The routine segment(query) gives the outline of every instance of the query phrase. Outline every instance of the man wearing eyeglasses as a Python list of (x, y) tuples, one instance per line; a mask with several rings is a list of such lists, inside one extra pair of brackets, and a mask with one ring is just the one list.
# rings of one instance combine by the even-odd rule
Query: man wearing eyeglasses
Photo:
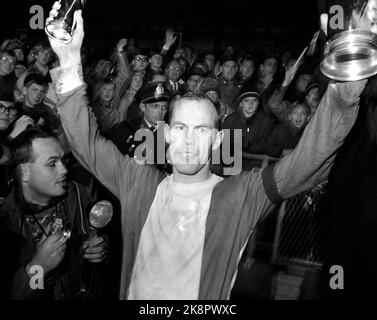
[(0, 52), (0, 103), (7, 106), (14, 101), (14, 90), (16, 78), (14, 73), (16, 58), (13, 52), (5, 50)]
[(185, 92), (185, 83), (180, 79), (183, 72), (183, 70), (181, 65), (178, 61), (174, 59), (174, 60), (170, 61), (167, 66), (166, 69), (166, 75), (168, 80), (167, 82), (167, 86), (168, 88), (173, 94), (177, 92)]
[(149, 60), (148, 55), (143, 52), (138, 52), (134, 57), (131, 63), (133, 68), (133, 71), (136, 72), (136, 71), (145, 73), (147, 66), (148, 68)]

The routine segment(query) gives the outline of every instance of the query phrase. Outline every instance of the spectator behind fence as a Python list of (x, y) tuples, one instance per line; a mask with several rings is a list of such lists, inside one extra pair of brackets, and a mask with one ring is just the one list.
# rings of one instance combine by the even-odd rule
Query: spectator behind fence
[[(228, 129), (230, 133), (231, 149), (233, 154), (234, 133), (236, 129), (242, 130), (242, 149), (244, 153), (259, 154), (269, 154), (276, 155), (276, 150), (266, 143), (269, 135), (273, 127), (273, 121), (263, 110), (261, 99), (261, 96), (254, 87), (244, 87), (237, 100), (238, 110), (225, 118), (222, 129)], [(242, 166), (244, 170), (251, 170), (253, 167), (261, 165), (261, 161), (243, 158)]]
[(311, 116), (311, 112), (309, 106), (305, 103), (295, 102), (289, 106), (289, 108), (287, 111), (287, 118), (284, 122), (280, 123), (273, 129), (268, 138), (267, 143), (272, 146), (280, 149), (280, 154), (269, 154), (272, 156), (279, 156), (289, 154), (295, 148), (298, 143), (305, 128)]

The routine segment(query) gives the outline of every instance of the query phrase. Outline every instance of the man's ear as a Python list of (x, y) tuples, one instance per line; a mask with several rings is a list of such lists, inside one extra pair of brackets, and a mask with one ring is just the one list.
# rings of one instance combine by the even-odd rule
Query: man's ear
[(145, 112), (145, 104), (144, 103), (140, 103), (140, 108), (143, 113)]
[(31, 173), (28, 164), (23, 163), (25, 164), (20, 164), (17, 169), (17, 173), (19, 177), (20, 181), (24, 182), (26, 183), (30, 181), (30, 177)]
[(169, 130), (170, 128), (168, 124), (166, 123), (164, 127), (165, 140), (167, 144), (170, 144), (170, 139)]
[(25, 86), (22, 90), (22, 93), (25, 98), (27, 93), (27, 89)]
[(212, 150), (215, 150), (219, 148), (224, 137), (224, 132), (221, 130), (216, 133), (216, 136), (212, 146)]

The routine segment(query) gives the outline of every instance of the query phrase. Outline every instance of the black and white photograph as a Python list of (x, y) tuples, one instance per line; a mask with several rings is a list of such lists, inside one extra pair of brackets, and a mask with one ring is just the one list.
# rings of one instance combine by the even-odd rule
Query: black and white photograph
[(15, 300), (42, 301), (53, 306), (56, 300), (97, 303), (134, 301), (132, 319), (205, 317), (215, 319), (228, 316), (229, 320), (248, 313), (250, 303), (282, 301), (340, 301), (377, 300), (377, 0), (234, 1), (112, 0), (19, 0), (2, 2), (0, 28), (0, 301), (5, 304)]

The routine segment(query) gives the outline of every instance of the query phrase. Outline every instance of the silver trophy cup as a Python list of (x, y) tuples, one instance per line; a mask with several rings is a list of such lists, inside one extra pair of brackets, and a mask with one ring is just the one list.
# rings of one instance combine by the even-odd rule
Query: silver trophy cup
[(327, 25), (327, 41), (324, 52), (324, 57), (320, 66), (323, 73), (330, 78), (339, 81), (352, 81), (364, 79), (377, 74), (377, 0), (335, 0), (333, 1), (328, 1), (327, 16), (328, 20)]
[(65, 43), (69, 43), (72, 39), (72, 30), (74, 11), (78, 10), (83, 8), (85, 0), (60, 0), (60, 4), (61, 6), (56, 17), (45, 26), (45, 32), (51, 37), (61, 42)]

